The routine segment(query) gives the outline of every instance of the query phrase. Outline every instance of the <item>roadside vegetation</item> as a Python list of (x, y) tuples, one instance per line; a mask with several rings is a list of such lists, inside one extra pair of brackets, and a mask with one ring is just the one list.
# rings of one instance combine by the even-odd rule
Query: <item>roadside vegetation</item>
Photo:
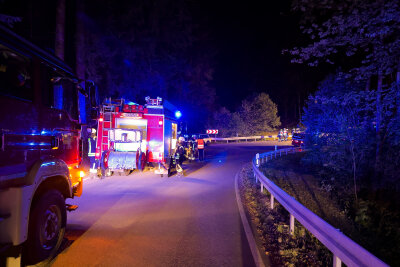
[[(277, 185), (309, 209), (386, 263), (392, 266), (400, 266), (400, 258), (398, 252), (400, 248), (400, 198), (394, 188), (381, 188), (376, 190), (368, 186), (360, 186), (357, 199), (355, 199), (351, 179), (344, 179), (344, 174), (338, 171), (334, 171), (330, 168), (309, 164), (310, 152), (291, 155), (270, 161), (260, 166), (262, 172)], [(303, 244), (304, 241), (298, 241), (299, 232), (306, 232), (300, 238), (312, 243), (306, 245), (311, 254), (315, 253), (314, 249), (321, 249), (321, 244), (314, 238), (308, 237), (309, 233), (301, 227), (296, 230), (296, 241), (291, 241), (290, 236), (282, 239), (280, 230), (288, 228), (289, 219), (288, 214), (279, 204), (273, 212), (269, 208), (269, 195), (259, 193), (259, 185), (255, 185), (252, 173), (249, 169), (247, 175), (243, 176), (243, 183), (246, 187), (244, 196), (246, 205), (255, 223), (263, 235), (264, 229), (269, 229), (268, 242), (277, 242), (276, 240), (286, 240), (283, 245), (278, 242), (280, 257), (290, 248), (297, 252), (289, 256), (290, 262), (301, 262), (300, 266), (304, 260), (301, 252), (303, 247), (290, 247), (294, 244)], [(330, 252), (325, 253), (323, 248), (317, 255), (318, 265), (326, 265), (332, 256)], [(267, 222), (274, 217), (274, 223)], [(288, 229), (284, 232), (288, 235)], [(272, 233), (276, 230), (276, 234)]]
[(270, 199), (268, 194), (260, 192), (259, 184), (256, 185), (251, 167), (248, 166), (241, 171), (241, 179), (240, 190), (243, 202), (248, 215), (257, 231), (259, 240), (260, 240), (265, 253), (269, 259), (271, 266), (328, 266), (332, 265), (332, 254), (316, 238), (297, 222), (296, 223), (294, 236), (289, 234), (289, 216), (282, 206), (277, 203), (273, 210), (270, 209)]
[(400, 267), (400, 196), (400, 48), (400, 1), (333, 1), (299, 0), (292, 3), (292, 11), (301, 17), (300, 27), (305, 39), (295, 47), (282, 51), (290, 56), (293, 63), (305, 64), (311, 67), (330, 68), (332, 73), (322, 81), (317, 91), (310, 95), (304, 108), (301, 120), (306, 129), (305, 145), (310, 149), (304, 156), (296, 155), (270, 162), (262, 168), (266, 175), (295, 198), (388, 264)]
[(213, 114), (213, 117), (209, 123), (209, 127), (215, 129), (219, 129), (219, 136), (222, 137), (250, 136), (257, 135), (267, 135), (271, 132), (276, 130), (281, 124), (280, 118), (278, 115), (278, 110), (277, 106), (270, 98), (268, 94), (264, 93), (259, 93), (261, 94), (253, 95), (243, 100), (240, 107), (235, 112), (231, 112), (227, 109), (223, 107)]

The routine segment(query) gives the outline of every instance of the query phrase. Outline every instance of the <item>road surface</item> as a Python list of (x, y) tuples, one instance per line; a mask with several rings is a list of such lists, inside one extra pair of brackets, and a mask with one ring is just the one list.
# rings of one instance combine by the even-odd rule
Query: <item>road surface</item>
[(77, 210), (68, 214), (67, 230), (62, 250), (51, 264), (55, 267), (62, 266), (234, 266), (254, 266), (254, 261), (241, 222), (236, 201), (234, 185), (235, 175), (245, 163), (250, 161), (256, 152), (263, 152), (273, 149), (274, 142), (256, 142), (258, 143), (220, 144), (208, 146), (206, 152), (206, 161), (202, 163), (193, 163), (185, 166), (186, 177), (178, 177), (162, 178), (150, 172), (134, 173), (128, 176), (114, 176), (104, 179), (90, 179), (85, 181), (83, 196), (67, 202), (79, 205)]

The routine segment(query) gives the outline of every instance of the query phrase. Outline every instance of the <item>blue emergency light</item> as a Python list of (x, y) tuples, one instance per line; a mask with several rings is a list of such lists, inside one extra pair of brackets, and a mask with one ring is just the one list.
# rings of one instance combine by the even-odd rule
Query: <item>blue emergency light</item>
[(175, 116), (178, 120), (182, 115), (182, 114), (179, 110), (175, 112)]

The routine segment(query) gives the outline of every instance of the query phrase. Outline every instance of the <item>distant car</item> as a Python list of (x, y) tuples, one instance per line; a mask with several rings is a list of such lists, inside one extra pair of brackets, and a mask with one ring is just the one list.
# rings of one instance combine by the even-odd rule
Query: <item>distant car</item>
[(305, 134), (303, 133), (293, 133), (292, 140), (292, 145), (295, 146), (304, 146), (304, 144)]

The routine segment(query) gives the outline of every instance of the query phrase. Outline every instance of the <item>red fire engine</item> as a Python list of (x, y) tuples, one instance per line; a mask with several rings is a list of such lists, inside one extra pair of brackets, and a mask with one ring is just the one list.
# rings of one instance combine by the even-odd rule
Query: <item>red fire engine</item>
[(176, 119), (173, 114), (180, 114), (173, 105), (166, 101), (163, 106), (161, 97), (154, 99), (146, 98), (146, 105), (142, 106), (123, 99), (113, 100), (109, 99), (104, 102), (100, 110), (100, 116), (98, 120), (97, 141), (95, 156), (99, 175), (106, 176), (110, 176), (114, 172), (124, 172), (128, 174), (135, 169), (143, 170), (147, 164), (151, 164), (157, 169), (154, 171), (162, 176), (168, 173), (169, 160), (176, 147), (178, 126)]

